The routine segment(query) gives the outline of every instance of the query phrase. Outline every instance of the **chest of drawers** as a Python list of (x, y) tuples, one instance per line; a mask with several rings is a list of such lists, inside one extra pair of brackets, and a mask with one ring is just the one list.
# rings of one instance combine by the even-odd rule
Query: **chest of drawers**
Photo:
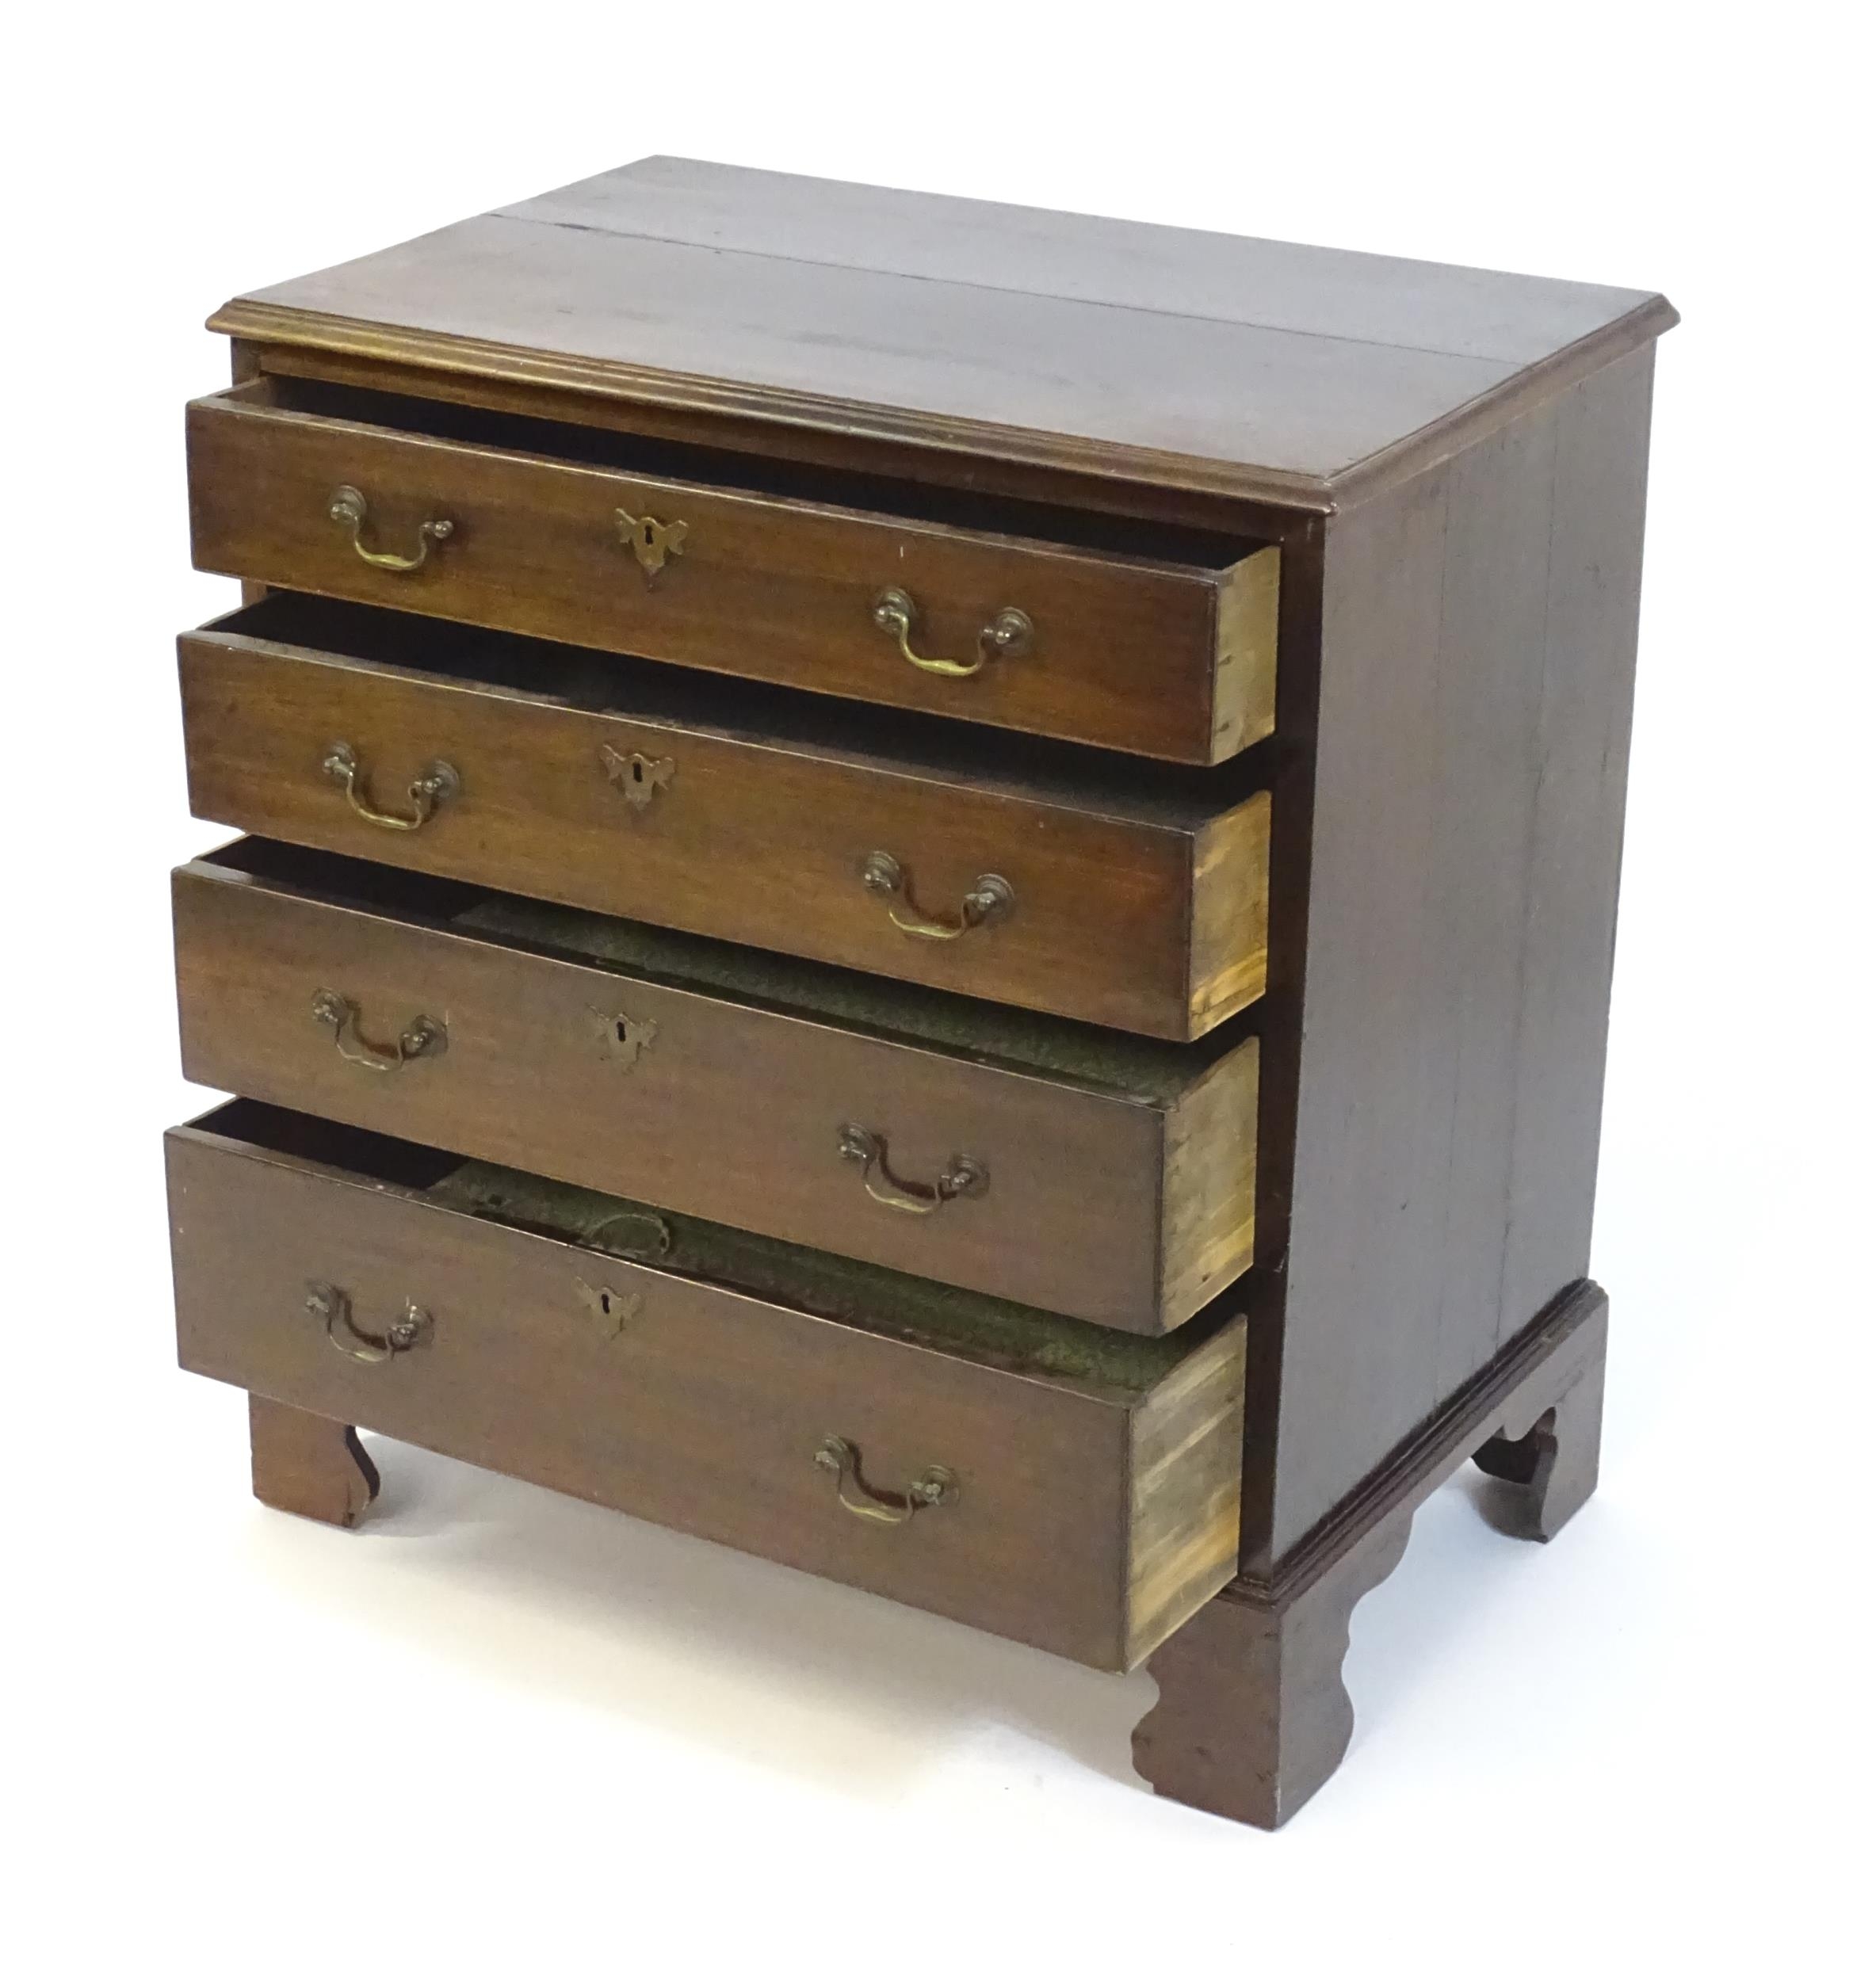
[(179, 642), (192, 807), (250, 835), (178, 871), (174, 891), (185, 1070), (235, 1098), (170, 1138), (181, 1360), (249, 1392), (255, 1491), (271, 1506), (350, 1525), (376, 1490), (361, 1425), (1119, 1671), (1150, 1662), (1161, 1696), (1134, 1737), (1140, 1769), (1160, 1792), (1247, 1822), (1279, 1823), (1333, 1770), (1351, 1724), (1339, 1671), (1351, 1609), (1396, 1559), (1419, 1499), (1469, 1457), (1500, 1482), (1504, 1517), (1547, 1538), (1594, 1485), (1606, 1303), (1586, 1277), (1635, 635), (1652, 345), (1674, 313), (1646, 295), (651, 160), (227, 305), (235, 382), (188, 412), (194, 558), (243, 582), (243, 605)]

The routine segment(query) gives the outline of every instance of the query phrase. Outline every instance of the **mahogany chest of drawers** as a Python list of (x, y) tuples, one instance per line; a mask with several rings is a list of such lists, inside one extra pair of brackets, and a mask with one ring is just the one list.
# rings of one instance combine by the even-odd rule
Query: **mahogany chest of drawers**
[(255, 1492), (273, 1506), (350, 1525), (376, 1489), (361, 1425), (1119, 1671), (1149, 1660), (1161, 1697), (1135, 1735), (1139, 1768), (1160, 1792), (1249, 1822), (1278, 1823), (1333, 1769), (1351, 1723), (1339, 1672), (1351, 1608), (1396, 1559), (1418, 1501), (1468, 1457), (1502, 1481), (1507, 1516), (1547, 1537), (1594, 1485), (1605, 1302), (1586, 1277), (1634, 647), (1653, 342), (1674, 313), (1645, 295), (652, 159), (227, 305), (235, 384), (189, 409), (194, 559), (243, 582), (243, 605), (179, 643), (193, 809), (250, 835), (179, 870), (174, 898), (185, 1071), (235, 1098), (170, 1138), (181, 1361), (250, 1392)]

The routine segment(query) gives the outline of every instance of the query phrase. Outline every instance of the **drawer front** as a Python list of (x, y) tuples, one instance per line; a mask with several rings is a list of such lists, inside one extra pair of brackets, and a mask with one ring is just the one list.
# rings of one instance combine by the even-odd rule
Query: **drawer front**
[[(281, 643), (235, 627), (296, 623), (281, 599), (179, 643), (192, 805), (198, 815), (250, 831), (1163, 1038), (1192, 1038), (1262, 994), (1269, 801), (1258, 793), (1208, 815), (1165, 820), (1100, 802), (975, 784), (968, 775), (574, 707), (562, 700)], [(449, 782), (435, 793), (412, 787), (441, 762)]]
[[(1273, 720), (1277, 550), (1251, 550), (1218, 567), (1169, 563), (666, 479), (295, 410), (268, 400), (280, 388), (263, 380), (191, 406), (189, 433), (193, 544), (197, 566), (253, 580), (1178, 761), (1218, 762), (1269, 731)], [(639, 557), (644, 530), (671, 532)]]
[(1250, 1263), (1256, 1044), (1244, 1041), (1179, 1097), (1141, 1100), (796, 1017), (308, 894), (205, 861), (178, 872), (174, 900), (184, 1068), (195, 1082), (1129, 1331), (1156, 1333), (1185, 1322)]
[[(329, 1418), (367, 1427), (957, 1618), (1106, 1670), (1130, 1668), (1235, 1571), (1242, 1428), (1244, 1323), (1214, 1332), (1147, 1387), (1129, 1391), (1026, 1376), (437, 1207), (418, 1191), (216, 1131), (217, 1120), (250, 1133), (254, 1113), (239, 1105), (169, 1138), (180, 1359), (185, 1367)], [(417, 1310), (417, 1345), (387, 1353), (387, 1328)], [(934, 1479), (936, 1501), (907, 1509), (905, 1487)], [(842, 1468), (831, 1439), (843, 1440), (858, 1466)]]

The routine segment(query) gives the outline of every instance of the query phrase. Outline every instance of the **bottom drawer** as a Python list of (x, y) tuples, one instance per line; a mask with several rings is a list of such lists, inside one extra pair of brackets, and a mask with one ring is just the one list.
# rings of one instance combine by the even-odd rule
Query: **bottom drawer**
[[(940, 1613), (1105, 1670), (1134, 1666), (1234, 1573), (1238, 1540), (1245, 1323), (1220, 1308), (1164, 1338), (1126, 1335), (245, 1101), (171, 1132), (168, 1146), (180, 1359), (185, 1367), (330, 1418), (361, 1426)], [(390, 1346), (398, 1321), (411, 1345)]]

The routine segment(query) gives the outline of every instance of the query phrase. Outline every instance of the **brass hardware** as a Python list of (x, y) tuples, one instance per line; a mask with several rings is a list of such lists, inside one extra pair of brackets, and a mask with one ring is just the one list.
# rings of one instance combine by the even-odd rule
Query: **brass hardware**
[(598, 1013), (600, 1036), (609, 1052), (627, 1071), (635, 1067), (642, 1052), (648, 1049), (655, 1040), (659, 1028), (655, 1021), (638, 1021), (623, 1011), (610, 1014)]
[(399, 573), (413, 572), (424, 567), (433, 544), (445, 540), (453, 534), (456, 525), (448, 518), (430, 519), (418, 525), (416, 555), (408, 557), (368, 549), (363, 540), (368, 521), (368, 506), (364, 494), (353, 485), (341, 485), (329, 499), (328, 513), (330, 519), (350, 530), (352, 547), (362, 562), (375, 568)]
[(636, 751), (627, 756), (602, 744), (599, 754), (606, 776), (634, 811), (642, 813), (648, 808), (660, 791), (669, 786), (674, 778), (675, 761), (669, 757), (651, 758)]
[(644, 574), (648, 588), (664, 567), (667, 556), (682, 555), (689, 527), (682, 520), (664, 525), (649, 514), (637, 518), (622, 508), (614, 513), (621, 543), (630, 549)]
[(328, 988), (316, 991), (311, 1007), (315, 1022), (332, 1028), (338, 1052), (347, 1061), (375, 1071), (395, 1071), (412, 1059), (438, 1055), (447, 1048), (447, 1029), (443, 1021), (420, 1013), (405, 1026), (393, 1046), (381, 1046), (364, 1039), (359, 1029), (359, 1013), (355, 1003)]
[(831, 1434), (823, 1438), (813, 1456), (816, 1467), (835, 1475), (839, 1502), (848, 1511), (862, 1519), (887, 1525), (905, 1525), (921, 1508), (934, 1508), (953, 1502), (959, 1494), (955, 1475), (943, 1465), (930, 1465), (900, 1492), (881, 1491), (865, 1482), (858, 1449), (846, 1437)]
[(327, 1338), (334, 1348), (355, 1361), (372, 1365), (386, 1362), (399, 1353), (428, 1344), (434, 1336), (434, 1319), (426, 1310), (407, 1300), (400, 1316), (379, 1336), (360, 1330), (353, 1321), (350, 1297), (342, 1289), (326, 1282), (308, 1281), (304, 1305), (310, 1313), (323, 1321)]
[(621, 1292), (607, 1284), (593, 1284), (578, 1277), (575, 1281), (575, 1293), (607, 1341), (617, 1338), (629, 1322), (636, 1319), (644, 1301), (640, 1292)]
[(670, 1254), (674, 1241), (671, 1228), (663, 1219), (648, 1212), (623, 1212), (609, 1216), (583, 1231), (581, 1242), (616, 1256), (637, 1260), (659, 1260)]
[(322, 759), (321, 770), (329, 780), (342, 786), (352, 809), (367, 822), (392, 830), (415, 831), (427, 823), (439, 804), (460, 794), (460, 777), (452, 765), (441, 759), (433, 760), (406, 788), (411, 810), (409, 816), (376, 810), (361, 788), (367, 780), (353, 747), (342, 740), (329, 745)]
[(867, 1194), (881, 1204), (915, 1215), (930, 1215), (953, 1199), (984, 1196), (990, 1183), (987, 1166), (969, 1155), (955, 1155), (933, 1185), (903, 1183), (891, 1173), (885, 1138), (858, 1124), (848, 1122), (839, 1132), (838, 1151), (841, 1158), (859, 1164)]
[(873, 624), (896, 638), (903, 658), (923, 671), (953, 678), (975, 676), (992, 657), (1017, 658), (1028, 651), (1034, 640), (1034, 624), (1026, 613), (1014, 607), (1002, 609), (978, 631), (976, 659), (968, 663), (919, 655), (913, 651), (909, 642), (919, 618), (919, 609), (908, 593), (893, 586), (880, 594), (871, 609)]
[(910, 876), (899, 861), (885, 851), (875, 850), (866, 856), (859, 869), (862, 883), (871, 892), (904, 901), (906, 912), (888, 909), (892, 926), (907, 935), (936, 941), (951, 941), (973, 929), (1001, 920), (1014, 910), (1014, 894), (1009, 883), (999, 875), (988, 874), (979, 876), (963, 899), (956, 922), (938, 921), (923, 915), (911, 901)]

